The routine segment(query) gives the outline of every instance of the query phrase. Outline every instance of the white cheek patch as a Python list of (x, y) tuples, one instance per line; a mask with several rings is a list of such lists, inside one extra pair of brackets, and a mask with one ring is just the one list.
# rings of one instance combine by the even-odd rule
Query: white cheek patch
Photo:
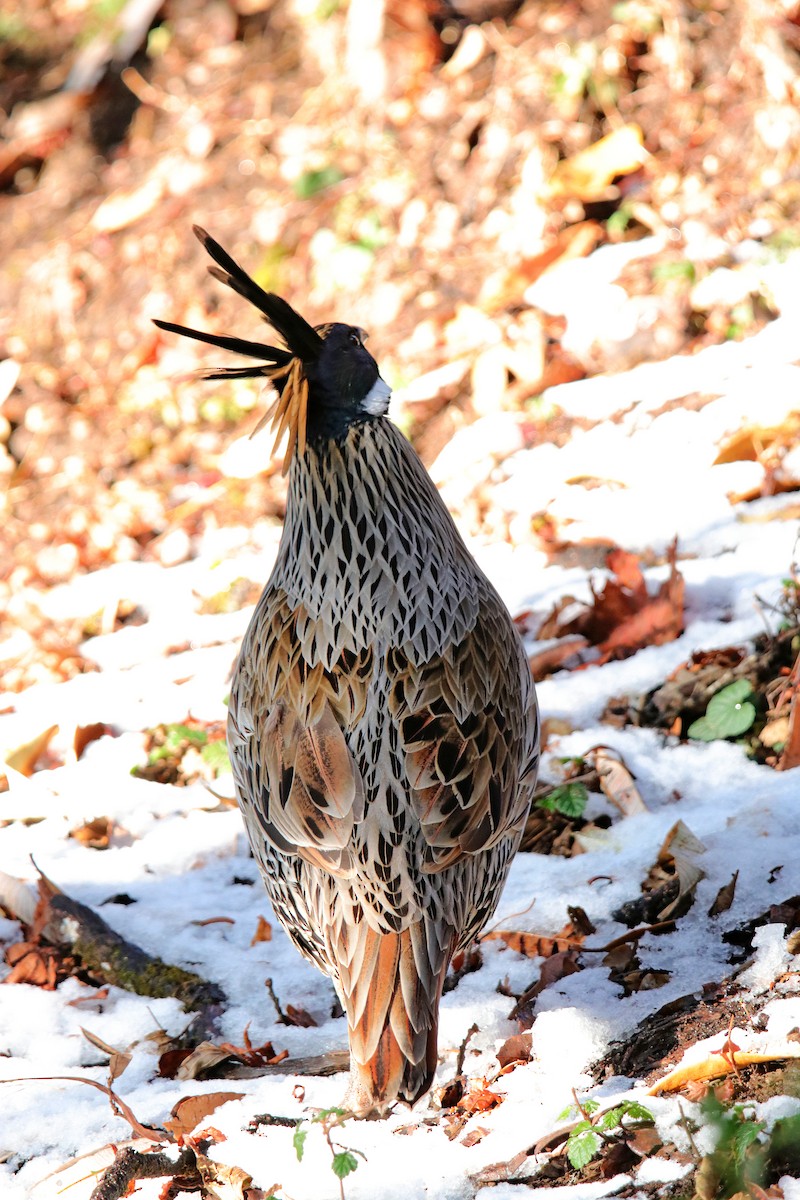
[(364, 398), (361, 404), (361, 409), (370, 415), (382, 415), (387, 412), (391, 389), (380, 376)]

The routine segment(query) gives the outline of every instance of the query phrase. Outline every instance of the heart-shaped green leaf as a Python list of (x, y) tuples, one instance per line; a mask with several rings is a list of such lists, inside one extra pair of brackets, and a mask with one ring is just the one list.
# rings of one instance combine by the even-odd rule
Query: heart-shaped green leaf
[(706, 741), (740, 736), (749, 729), (755, 720), (756, 712), (754, 705), (748, 699), (752, 694), (752, 686), (747, 680), (741, 679), (725, 687), (713, 696), (708, 705), (705, 715), (692, 723), (688, 730), (688, 737)]

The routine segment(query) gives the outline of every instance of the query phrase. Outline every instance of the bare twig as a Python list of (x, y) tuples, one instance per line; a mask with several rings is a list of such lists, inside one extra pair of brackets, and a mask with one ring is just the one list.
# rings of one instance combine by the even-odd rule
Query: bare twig
[(465, 1057), (467, 1046), (473, 1035), (478, 1032), (478, 1027), (477, 1023), (473, 1023), (466, 1033), (459, 1048), (455, 1068), (455, 1075), (457, 1077), (463, 1074)]
[(276, 1011), (278, 1019), (278, 1023), (288, 1025), (292, 1023), (286, 1015), (281, 1005), (274, 988), (272, 978), (267, 978), (265, 981), (265, 986)]

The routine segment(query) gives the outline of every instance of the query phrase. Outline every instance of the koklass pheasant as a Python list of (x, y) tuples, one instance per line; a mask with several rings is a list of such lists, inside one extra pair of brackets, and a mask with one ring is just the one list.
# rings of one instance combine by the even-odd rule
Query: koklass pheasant
[(359, 328), (335, 322), (313, 328), (282, 299), (261, 289), (208, 234), (194, 230), (216, 264), (209, 272), (255, 305), (285, 343), (286, 349), (200, 332), (159, 320), (159, 327), (262, 361), (256, 366), (204, 370), (206, 379), (265, 376), (278, 392), (269, 417), (288, 438), (284, 463), (289, 479), (285, 524), (275, 565), (243, 640), (230, 693), (228, 743), (240, 808), (274, 909), (297, 948), (331, 978), (347, 1015), (352, 1065), (346, 1103), (357, 1111), (384, 1111), (397, 1098), (413, 1103), (430, 1088), (436, 1066), (438, 1008), (448, 963), (480, 932), (496, 905), (528, 813), (538, 760), (538, 724), (534, 690), (525, 653), (503, 602), (475, 563), (412, 446), (386, 416), (390, 394)]

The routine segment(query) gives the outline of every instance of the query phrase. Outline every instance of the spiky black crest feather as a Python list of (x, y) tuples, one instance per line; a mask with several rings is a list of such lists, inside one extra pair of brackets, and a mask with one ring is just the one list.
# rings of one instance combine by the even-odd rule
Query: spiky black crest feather
[(272, 293), (265, 292), (205, 230), (196, 225), (192, 227), (196, 236), (218, 266), (209, 268), (209, 274), (241, 295), (261, 311), (265, 318), (282, 337), (293, 354), (305, 361), (313, 360), (318, 356), (322, 345), (322, 339), (315, 329), (307, 322), (282, 298)]
[(204, 379), (249, 378), (264, 377), (274, 384), (277, 394), (276, 399), (253, 431), (252, 436), (270, 422), (276, 432), (274, 453), (285, 432), (289, 434), (282, 469), (286, 474), (295, 450), (302, 454), (306, 444), (308, 396), (309, 389), (306, 366), (317, 359), (330, 326), (326, 324), (315, 329), (281, 297), (264, 291), (204, 229), (195, 225), (193, 231), (216, 265), (208, 268), (210, 274), (254, 305), (285, 342), (288, 350), (229, 336), (204, 333), (176, 323), (155, 319), (154, 323), (160, 328), (242, 355), (260, 359), (262, 363), (250, 367), (206, 368), (199, 374)]

